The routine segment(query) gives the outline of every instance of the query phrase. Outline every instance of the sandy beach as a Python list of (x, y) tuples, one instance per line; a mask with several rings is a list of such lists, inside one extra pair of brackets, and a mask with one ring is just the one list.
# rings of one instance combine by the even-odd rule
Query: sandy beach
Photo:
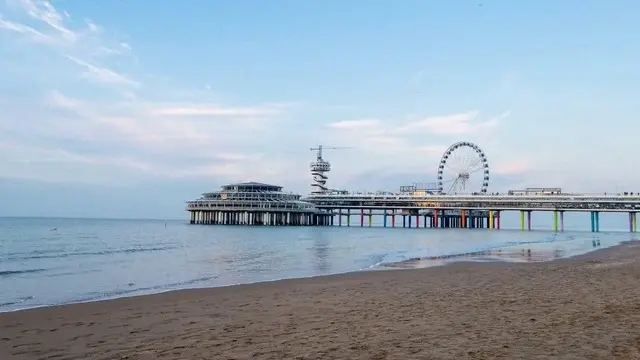
[(162, 294), (37, 309), (0, 314), (0, 359), (371, 359), (640, 359), (640, 244), (631, 243), (581, 256), (547, 263), (460, 263), (427, 269), (377, 271), (210, 289), (176, 291)]

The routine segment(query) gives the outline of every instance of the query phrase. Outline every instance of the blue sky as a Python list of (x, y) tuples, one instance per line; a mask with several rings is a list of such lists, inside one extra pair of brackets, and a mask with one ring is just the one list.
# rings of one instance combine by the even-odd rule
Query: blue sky
[(640, 71), (640, 3), (633, 1), (490, 1), (378, 1), (168, 1), (0, 0), (0, 197), (0, 215), (122, 216), (127, 217), (183, 217), (183, 201), (231, 181), (253, 180), (278, 183), (300, 193), (308, 192), (310, 147), (319, 144), (354, 147), (325, 155), (333, 164), (329, 186), (361, 190), (393, 189), (415, 181), (434, 182), (438, 161), (448, 145), (461, 140), (474, 141), (486, 152), (491, 168), (490, 192), (525, 186), (560, 186), (574, 191), (597, 192), (640, 189), (637, 151)]

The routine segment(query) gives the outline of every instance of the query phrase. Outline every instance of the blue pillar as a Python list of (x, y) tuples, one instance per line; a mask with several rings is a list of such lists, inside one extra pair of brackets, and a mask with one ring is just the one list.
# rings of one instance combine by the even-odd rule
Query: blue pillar
[(596, 223), (595, 225), (596, 219), (595, 212), (591, 211), (593, 212), (590, 212), (591, 218), (591, 231), (594, 232), (596, 231)]
[(595, 212), (595, 231), (598, 232), (599, 232), (599, 212)]
[(408, 217), (408, 228), (411, 228), (412, 221), (412, 217), (410, 214)]
[(383, 227), (387, 227), (387, 211), (385, 208), (383, 216)]

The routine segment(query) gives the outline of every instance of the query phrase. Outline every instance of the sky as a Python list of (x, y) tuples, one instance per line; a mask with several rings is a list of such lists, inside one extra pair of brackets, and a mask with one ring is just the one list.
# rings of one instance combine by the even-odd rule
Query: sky
[[(401, 1), (303, 1), (285, 0), (223, 1), (219, 0), (153, 1), (61, 0), (0, 0), (0, 216), (56, 216), (186, 218), (184, 202), (232, 181), (274, 182), (303, 195), (309, 192), (309, 163), (316, 155), (309, 149), (319, 144), (352, 148), (326, 151), (324, 158), (332, 163), (328, 187), (361, 191), (392, 190), (417, 182), (435, 182), (438, 165), (445, 149), (458, 141), (472, 141), (484, 151), (490, 166), (489, 192), (528, 187), (561, 187), (572, 192), (640, 191), (638, 156), (640, 77), (640, 1), (551, 0)], [(470, 179), (469, 190), (481, 187), (481, 179)]]

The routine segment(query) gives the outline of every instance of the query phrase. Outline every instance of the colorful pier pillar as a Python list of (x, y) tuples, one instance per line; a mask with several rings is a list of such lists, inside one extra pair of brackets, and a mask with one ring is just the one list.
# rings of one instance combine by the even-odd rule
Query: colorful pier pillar
[(372, 225), (372, 209), (369, 209), (368, 220), (368, 226), (371, 227)]
[(362, 207), (360, 210), (360, 226), (363, 227), (364, 225), (364, 210)]
[(411, 228), (412, 222), (412, 217), (410, 214), (408, 217), (408, 228)]
[(594, 232), (599, 232), (599, 212), (595, 211), (592, 211), (591, 214), (591, 231)]
[(433, 215), (433, 226), (434, 228), (438, 228), (438, 210), (435, 209), (432, 211)]
[(419, 214), (417, 214), (415, 215), (416, 223), (416, 228), (419, 228), (420, 223), (419, 221), (420, 217)]
[(394, 227), (395, 229), (395, 210), (392, 210), (391, 219), (393, 229)]
[(632, 232), (637, 232), (637, 219), (636, 212), (629, 212), (629, 231)]
[(521, 231), (524, 231), (525, 229), (525, 212), (526, 211), (522, 210), (520, 212), (520, 225)]
[(342, 211), (340, 208), (338, 211), (338, 226), (342, 226)]
[(466, 220), (466, 210), (462, 209), (461, 211), (461, 215), (460, 220), (461, 221), (460, 226), (461, 228), (465, 228), (467, 227)]
[(489, 229), (493, 229), (494, 221), (494, 215), (492, 210), (489, 210), (488, 223), (488, 227)]
[(564, 211), (559, 211), (560, 221), (560, 231), (563, 232), (564, 232)]
[(383, 227), (387, 228), (387, 219), (388, 213), (387, 215), (387, 211), (385, 208), (383, 215)]
[(527, 225), (528, 231), (531, 231), (531, 224), (532, 212), (533, 211), (529, 210), (527, 212)]
[(348, 228), (350, 225), (351, 211), (349, 208), (347, 211), (347, 215), (346, 220), (347, 220), (347, 224)]
[(558, 211), (553, 211), (554, 230), (554, 232), (558, 232), (559, 228), (558, 215)]
[(501, 211), (496, 211), (495, 219), (496, 223), (496, 229), (498, 229), (498, 231), (501, 227)]

